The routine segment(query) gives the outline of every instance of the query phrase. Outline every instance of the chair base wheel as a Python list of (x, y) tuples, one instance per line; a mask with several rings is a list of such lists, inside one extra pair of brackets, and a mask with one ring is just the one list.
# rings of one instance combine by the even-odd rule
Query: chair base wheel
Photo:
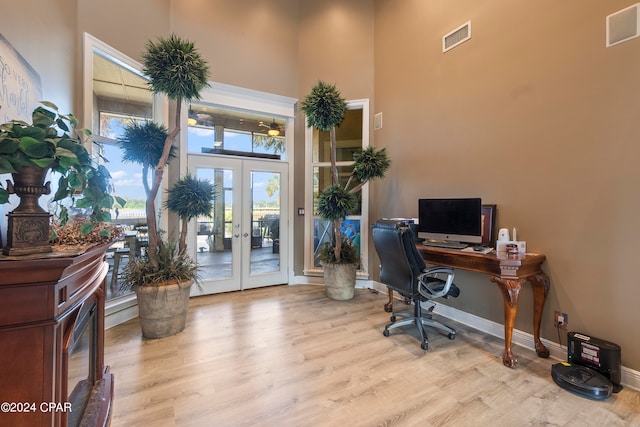
[(385, 329), (383, 332), (383, 336), (388, 337), (390, 335), (389, 330)]
[(454, 333), (450, 333), (449, 332), (448, 337), (450, 340), (454, 340), (456, 336), (456, 334)]
[(396, 316), (394, 315), (393, 314), (390, 318), (390, 320), (392, 323), (396, 321)]
[(427, 349), (428, 351), (428, 343), (424, 342), (422, 343), (421, 344), (421, 348), (426, 351)]

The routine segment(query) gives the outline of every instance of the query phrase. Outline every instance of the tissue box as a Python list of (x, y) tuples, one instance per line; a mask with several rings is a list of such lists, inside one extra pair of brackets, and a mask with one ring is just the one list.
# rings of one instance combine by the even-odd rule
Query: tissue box
[(505, 240), (501, 241), (497, 241), (496, 244), (496, 251), (499, 252), (505, 253), (507, 252), (506, 247), (508, 244), (516, 244), (518, 247), (518, 254), (525, 254), (526, 252), (526, 241), (516, 241)]

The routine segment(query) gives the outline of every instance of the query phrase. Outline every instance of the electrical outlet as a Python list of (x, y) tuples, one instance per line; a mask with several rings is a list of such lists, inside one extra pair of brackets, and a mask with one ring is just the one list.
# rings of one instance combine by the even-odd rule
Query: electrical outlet
[(554, 327), (566, 330), (568, 325), (568, 314), (557, 311), (555, 311), (554, 314)]

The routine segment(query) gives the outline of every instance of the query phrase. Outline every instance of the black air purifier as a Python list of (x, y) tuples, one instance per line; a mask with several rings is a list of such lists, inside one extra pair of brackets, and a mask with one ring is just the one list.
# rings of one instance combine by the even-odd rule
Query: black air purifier
[(621, 348), (617, 344), (576, 332), (568, 332), (567, 362), (557, 363), (552, 366), (552, 378), (559, 386), (582, 396), (599, 400), (608, 398), (612, 393), (618, 393), (622, 388), (621, 383)]

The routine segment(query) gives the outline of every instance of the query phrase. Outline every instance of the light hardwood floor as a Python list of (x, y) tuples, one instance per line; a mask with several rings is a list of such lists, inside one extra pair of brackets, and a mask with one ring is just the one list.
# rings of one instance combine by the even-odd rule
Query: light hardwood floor
[(156, 340), (142, 340), (136, 319), (107, 330), (105, 359), (115, 377), (115, 399), (111, 426), (510, 426), (640, 426), (640, 392), (626, 388), (605, 401), (595, 401), (577, 396), (559, 388), (550, 377), (550, 366), (558, 360), (537, 358), (534, 352), (516, 346), (519, 365), (515, 371), (503, 366), (501, 360), (502, 340), (484, 335), (468, 327), (450, 322), (457, 330), (457, 338), (453, 341), (429, 328), (430, 348), (426, 353), (412, 334), (395, 330), (386, 339), (381, 333), (390, 316), (382, 308), (387, 296), (358, 288), (354, 300), (342, 302), (328, 300), (322, 286), (301, 285), (275, 287), (193, 298), (185, 331), (172, 337)]

